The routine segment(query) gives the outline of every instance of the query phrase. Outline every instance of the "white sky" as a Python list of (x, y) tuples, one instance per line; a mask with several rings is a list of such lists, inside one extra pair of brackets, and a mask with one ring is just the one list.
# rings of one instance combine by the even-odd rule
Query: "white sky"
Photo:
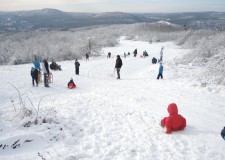
[(28, 10), (48, 8), (52, 8), (57, 9), (64, 11), (79, 12), (103, 12), (111, 11), (134, 12), (175, 12), (198, 11), (225, 11), (225, 0), (197, 0), (199, 1), (193, 0), (0, 0), (0, 11), (9, 11)]

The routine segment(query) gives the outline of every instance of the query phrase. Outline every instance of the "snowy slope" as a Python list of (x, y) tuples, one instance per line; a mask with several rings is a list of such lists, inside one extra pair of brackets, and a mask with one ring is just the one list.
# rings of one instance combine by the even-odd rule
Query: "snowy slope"
[[(170, 66), (170, 62), (175, 58), (180, 57), (189, 51), (180, 48), (171, 42), (150, 44), (146, 42), (122, 40), (121, 38), (119, 46), (112, 48), (104, 48), (102, 52), (106, 54), (99, 58), (92, 59), (88, 62), (81, 60), (80, 75), (75, 77), (74, 70), (74, 61), (69, 61), (61, 62), (63, 71), (53, 71), (54, 81), (50, 88), (44, 88), (42, 83), (39, 87), (32, 87), (31, 83), (30, 70), (32, 64), (13, 66), (0, 66), (1, 81), (0, 86), (0, 159), (9, 160), (20, 159), (24, 160), (37, 159), (75, 160), (79, 159), (92, 160), (142, 160), (157, 159), (161, 160), (202, 159), (208, 159), (221, 160), (225, 159), (225, 143), (221, 138), (220, 133), (225, 121), (225, 101), (224, 97), (214, 93), (204, 91), (197, 87), (186, 85), (190, 82), (183, 80), (174, 79), (174, 68)], [(159, 123), (162, 118), (168, 115), (167, 110), (168, 104), (173, 102), (177, 103), (180, 112), (187, 120), (187, 126), (184, 131), (174, 132), (170, 135), (165, 134)], [(164, 66), (165, 68), (163, 80), (156, 80), (159, 66), (151, 64), (152, 55), (159, 59), (159, 53), (162, 46), (164, 46)], [(113, 71), (117, 54), (123, 55), (123, 53), (130, 51), (131, 56), (126, 59), (122, 58), (123, 64), (121, 71), (121, 80), (116, 80), (116, 76)], [(20, 112), (19, 96), (16, 90), (9, 83), (13, 84), (19, 91), (22, 98), (27, 108), (33, 110), (33, 114), (29, 117), (21, 118), (23, 112)], [(31, 100), (35, 109), (38, 110), (38, 104), (40, 101), (40, 109), (38, 115), (38, 124), (36, 125), (29, 123), (34, 121), (36, 113), (28, 99)], [(77, 88), (73, 90), (67, 90), (67, 84), (70, 78), (74, 78)], [(145, 50), (149, 53), (149, 58), (140, 58), (140, 54)], [(139, 54), (137, 58), (132, 57), (132, 52), (136, 47)], [(114, 57), (107, 60), (106, 55), (110, 51)]]

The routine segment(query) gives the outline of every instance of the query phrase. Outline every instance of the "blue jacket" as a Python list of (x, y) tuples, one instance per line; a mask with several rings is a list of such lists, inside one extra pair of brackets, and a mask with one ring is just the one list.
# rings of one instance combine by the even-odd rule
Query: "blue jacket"
[(34, 63), (34, 68), (38, 70), (40, 70), (40, 62), (41, 58), (39, 56), (37, 60), (38, 61), (32, 60), (33, 65)]
[(163, 73), (163, 66), (161, 64), (159, 68), (159, 73)]

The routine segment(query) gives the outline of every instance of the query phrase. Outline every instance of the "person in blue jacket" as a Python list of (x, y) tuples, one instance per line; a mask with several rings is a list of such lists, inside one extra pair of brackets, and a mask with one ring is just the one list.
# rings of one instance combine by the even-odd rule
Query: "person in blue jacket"
[(225, 127), (224, 127), (221, 132), (221, 135), (224, 140), (225, 140)]
[(163, 71), (164, 67), (163, 67), (162, 63), (160, 63), (159, 72), (157, 78), (158, 80), (161, 76), (161, 79), (163, 79)]
[(34, 79), (36, 83), (36, 86), (38, 86), (38, 74), (40, 70), (40, 64), (41, 58), (36, 56), (37, 55), (33, 55), (33, 59), (32, 62), (34, 65), (34, 67), (31, 72), (32, 72), (31, 76), (32, 74), (32, 83), (34, 87)]

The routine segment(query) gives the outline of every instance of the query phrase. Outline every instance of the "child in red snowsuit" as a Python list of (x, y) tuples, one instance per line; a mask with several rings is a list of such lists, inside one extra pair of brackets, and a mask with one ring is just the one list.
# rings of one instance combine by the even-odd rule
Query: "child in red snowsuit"
[(161, 121), (161, 125), (166, 127), (166, 133), (169, 134), (173, 131), (182, 130), (186, 127), (186, 119), (180, 115), (178, 113), (177, 105), (174, 103), (171, 104), (170, 103), (167, 109), (169, 114), (169, 116), (162, 119)]

